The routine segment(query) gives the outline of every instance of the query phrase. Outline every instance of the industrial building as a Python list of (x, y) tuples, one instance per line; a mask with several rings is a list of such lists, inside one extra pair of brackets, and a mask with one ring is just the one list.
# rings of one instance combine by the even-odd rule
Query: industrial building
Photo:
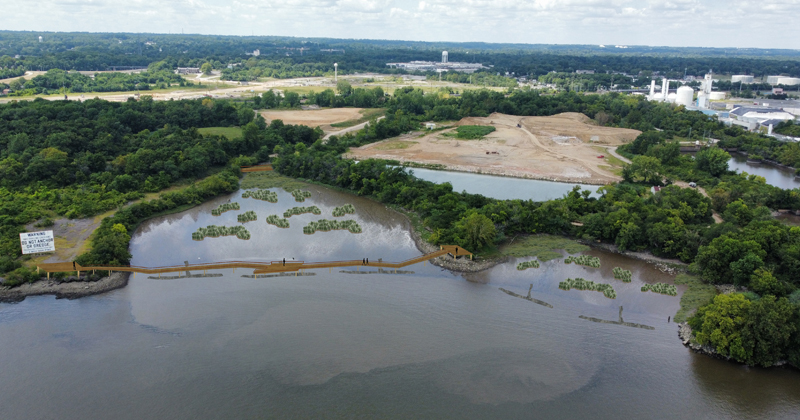
[(738, 82), (745, 83), (753, 83), (754, 80), (754, 76), (750, 75), (733, 75), (731, 78), (731, 82), (734, 83)]
[(777, 80), (777, 84), (780, 85), (791, 86), (800, 85), (800, 78), (792, 77), (779, 77)]
[(399, 68), (411, 71), (435, 71), (437, 72), (452, 71), (467, 73), (471, 73), (484, 68), (489, 68), (477, 63), (455, 62), (449, 62), (449, 55), (447, 51), (442, 51), (442, 62), (422, 61), (414, 61), (403, 63), (387, 63), (386, 65), (392, 68)]

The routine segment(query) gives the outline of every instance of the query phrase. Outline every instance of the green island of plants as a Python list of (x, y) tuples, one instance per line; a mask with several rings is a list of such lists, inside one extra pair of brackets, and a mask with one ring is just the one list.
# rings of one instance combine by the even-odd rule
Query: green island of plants
[(466, 125), (462, 126), (459, 126), (454, 133), (450, 135), (460, 139), (468, 139), (466, 140), (480, 139), (489, 134), (497, 130), (492, 126)]
[(244, 213), (237, 216), (238, 221), (242, 223), (244, 223), (257, 220), (257, 216), (255, 212), (253, 211), (248, 211)]
[(340, 207), (335, 207), (333, 211), (333, 216), (336, 217), (341, 217), (347, 214), (355, 214), (355, 207), (351, 204), (346, 204)]
[(216, 209), (212, 209), (211, 213), (212, 213), (213, 216), (219, 216), (223, 213), (227, 211), (234, 210), (239, 210), (240, 208), (239, 204), (236, 202), (232, 203), (225, 203), (221, 205)]
[(304, 202), (306, 198), (310, 198), (312, 194), (308, 191), (302, 190), (293, 190), (295, 191), (290, 192), (297, 202)]
[(570, 256), (565, 259), (565, 264), (575, 263), (579, 265), (582, 265), (595, 268), (600, 268), (600, 258), (594, 257), (587, 255), (580, 255), (578, 256)]
[(569, 278), (559, 283), (559, 288), (563, 290), (568, 290), (572, 289), (598, 291), (602, 292), (607, 297), (611, 299), (616, 299), (616, 293), (611, 285), (602, 283), (594, 283), (593, 281), (589, 281), (582, 278)]
[(278, 201), (277, 193), (267, 190), (260, 189), (253, 191), (246, 191), (242, 194), (242, 198), (253, 198), (258, 200), (267, 201), (271, 203), (277, 203)]
[(284, 212), (283, 216), (288, 219), (292, 216), (296, 215), (300, 215), (306, 213), (312, 213), (316, 215), (320, 215), (321, 211), (318, 207), (314, 206), (308, 207), (294, 207)]
[(524, 270), (528, 268), (537, 268), (541, 267), (539, 261), (535, 260), (530, 260), (532, 261), (528, 261), (522, 262), (517, 265), (517, 269), (520, 270)]
[(632, 272), (628, 270), (623, 269), (619, 267), (614, 267), (612, 271), (613, 273), (614, 278), (621, 280), (624, 282), (631, 282), (632, 280)]
[(234, 226), (230, 227), (224, 226), (209, 225), (207, 228), (200, 227), (196, 232), (192, 233), (192, 240), (201, 241), (207, 237), (215, 238), (223, 236), (228, 236), (235, 235), (238, 239), (249, 240), (250, 238), (250, 233), (242, 226)]
[(274, 225), (280, 228), (289, 228), (290, 226), (288, 220), (284, 218), (281, 218), (277, 215), (270, 215), (266, 218), (266, 222), (269, 224)]
[(646, 284), (641, 287), (641, 292), (653, 291), (653, 292), (671, 296), (677, 296), (677, 290), (676, 286), (670, 284), (664, 283), (656, 283), (651, 285), (650, 284)]
[(345, 220), (341, 221), (321, 219), (321, 220), (315, 222), (313, 221), (303, 228), (304, 234), (313, 234), (318, 231), (328, 232), (332, 230), (342, 230), (346, 229), (353, 233), (362, 233), (362, 229), (360, 225), (353, 220)]

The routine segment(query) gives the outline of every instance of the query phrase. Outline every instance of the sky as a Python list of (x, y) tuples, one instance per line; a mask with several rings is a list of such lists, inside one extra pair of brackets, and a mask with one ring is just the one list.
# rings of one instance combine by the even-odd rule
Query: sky
[(7, 30), (165, 33), (190, 33), (232, 35), (257, 35), (427, 41), (470, 41), (500, 43), (634, 45), (800, 49), (800, 0), (427, 0), (59, 0), (2, 0), (14, 3), (13, 7), (4, 7), (2, 28)]

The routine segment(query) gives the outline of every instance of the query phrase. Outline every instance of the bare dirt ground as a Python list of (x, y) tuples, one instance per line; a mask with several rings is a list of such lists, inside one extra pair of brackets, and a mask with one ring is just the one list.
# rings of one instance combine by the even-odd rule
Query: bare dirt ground
[(313, 128), (319, 126), (327, 133), (342, 130), (339, 128), (334, 128), (330, 124), (359, 119), (363, 116), (360, 112), (363, 108), (331, 108), (333, 109), (309, 110), (271, 110), (260, 112), (268, 123), (275, 119), (281, 119), (285, 124), (300, 125), (305, 125)]
[(451, 170), (527, 178), (541, 179), (602, 185), (620, 180), (619, 176), (610, 171), (614, 166), (607, 158), (598, 158), (598, 151), (592, 147), (613, 147), (633, 141), (641, 133), (635, 130), (605, 127), (593, 125), (587, 116), (577, 113), (565, 113), (549, 117), (521, 117), (495, 113), (485, 118), (465, 118), (455, 125), (493, 125), (497, 130), (480, 140), (459, 140), (446, 134), (456, 129), (451, 129), (429, 134), (414, 133), (349, 150), (347, 156), (355, 159), (380, 158), (431, 164), (440, 164)]
[(71, 261), (81, 254), (88, 250), (89, 237), (100, 224), (101, 218), (76, 219), (67, 219), (63, 218), (54, 220), (55, 224), (51, 227), (40, 228), (36, 227), (31, 224), (25, 227), (29, 231), (53, 230), (56, 248), (56, 252), (40, 256), (34, 257), (31, 261), (31, 266), (40, 263)]

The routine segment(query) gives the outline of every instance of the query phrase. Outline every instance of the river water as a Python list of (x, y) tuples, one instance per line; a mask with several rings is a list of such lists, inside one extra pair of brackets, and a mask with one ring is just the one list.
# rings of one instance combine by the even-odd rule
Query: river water
[(416, 177), (436, 183), (450, 182), (453, 187), (453, 191), (460, 192), (464, 191), (474, 194), (479, 194), (489, 197), (502, 200), (515, 199), (542, 201), (561, 198), (567, 194), (577, 185), (583, 190), (590, 190), (592, 197), (598, 197), (597, 190), (600, 186), (596, 185), (576, 184), (551, 181), (504, 177), (490, 175), (459, 172), (433, 170), (420, 168), (410, 168), (406, 170), (412, 172)]
[[(691, 353), (677, 339), (677, 326), (666, 321), (679, 308), (679, 298), (639, 291), (643, 282), (672, 282), (672, 277), (636, 260), (594, 250), (587, 253), (601, 258), (602, 268), (587, 268), (554, 260), (542, 263), (540, 269), (516, 270), (517, 260), (472, 275), (455, 274), (426, 263), (408, 267), (406, 274), (350, 274), (316, 269), (315, 275), (246, 279), (251, 270), (221, 270), (222, 277), (161, 280), (138, 274), (125, 289), (72, 301), (37, 296), (16, 304), (0, 304), (0, 419), (292, 418), (428, 418), (432, 419), (633, 418), (795, 419), (800, 411), (800, 376), (794, 370), (749, 368)], [(241, 191), (182, 213), (154, 219), (142, 224), (131, 241), (132, 264), (154, 266), (207, 261), (301, 259), (312, 261), (364, 258), (398, 261), (419, 255), (404, 218), (368, 200), (311, 186), (313, 197), (300, 205), (282, 190), (277, 204), (241, 198)], [(211, 217), (210, 210), (229, 200), (239, 202), (242, 211), (255, 210), (259, 220), (245, 225), (253, 236), (249, 242), (230, 237), (192, 241), (190, 232), (208, 224), (235, 225), (237, 211)], [(330, 214), (333, 206), (354, 203), (363, 234), (340, 231), (302, 235), (302, 225)], [(558, 283), (570, 276), (612, 284), (619, 296), (613, 301), (596, 292), (558, 289)], [(297, 205), (321, 207), (323, 216), (304, 215), (291, 217), (289, 230), (267, 225), (263, 219)], [(578, 315), (617, 320), (620, 305), (624, 306), (623, 320), (656, 327), (652, 330), (589, 322)], [(554, 305), (551, 309), (502, 293), (499, 286), (525, 296), (531, 284), (533, 297)], [(633, 271), (632, 283), (614, 280), (611, 271), (616, 265)]]
[(765, 178), (768, 184), (784, 189), (791, 189), (800, 188), (800, 181), (795, 179), (794, 171), (784, 168), (777, 167), (766, 163), (747, 163), (746, 158), (739, 155), (734, 154), (728, 163), (729, 169), (737, 171), (760, 176)]

